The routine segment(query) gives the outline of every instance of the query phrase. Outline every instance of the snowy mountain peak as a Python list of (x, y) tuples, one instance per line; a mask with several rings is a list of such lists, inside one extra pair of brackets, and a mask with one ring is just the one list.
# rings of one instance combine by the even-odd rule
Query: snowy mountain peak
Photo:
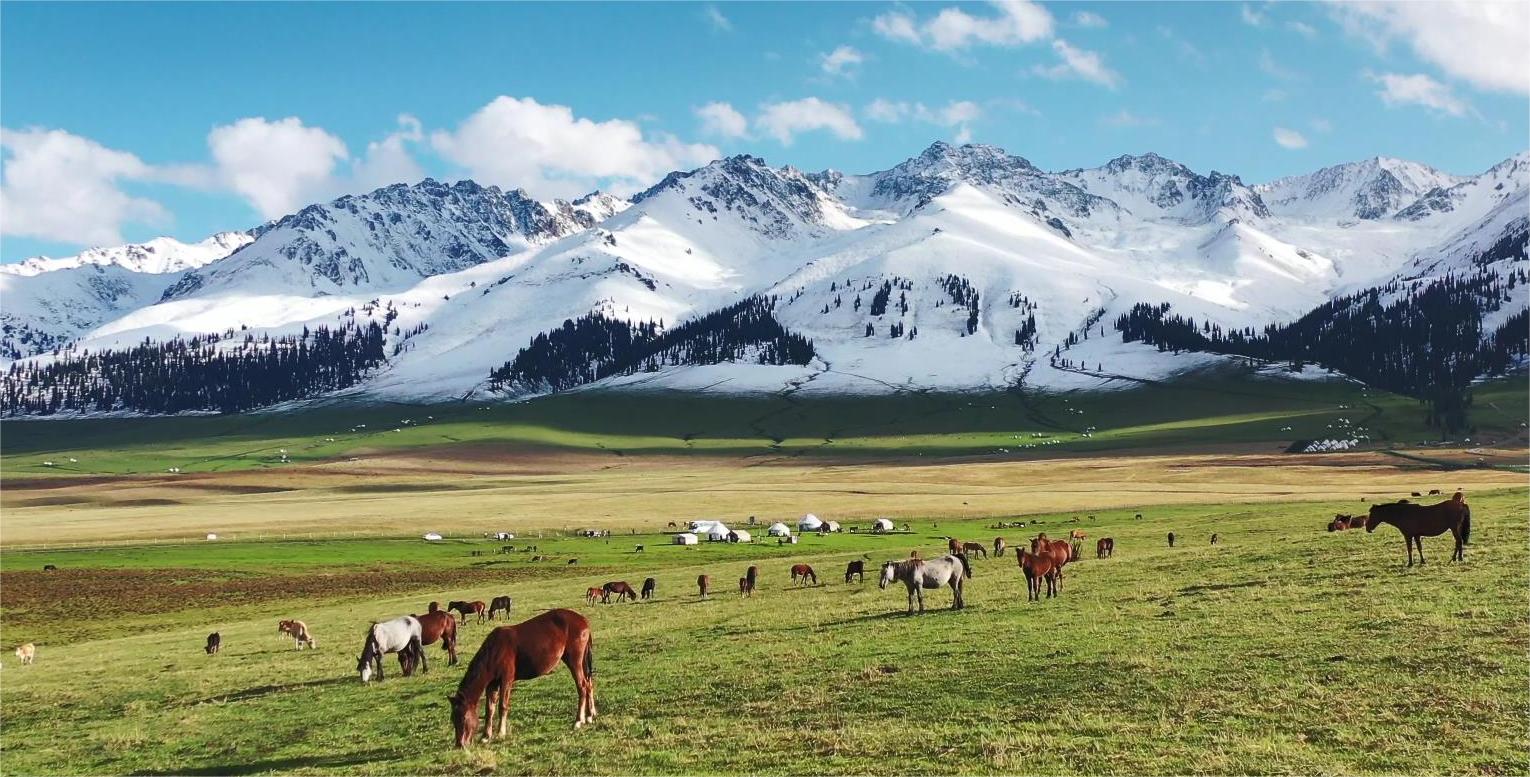
[(1380, 155), (1359, 161), (1330, 166), (1309, 174), (1284, 178), (1256, 187), (1277, 215), (1296, 218), (1332, 217), (1374, 220), (1390, 216), (1434, 189), (1451, 187), (1462, 180), (1421, 164)]
[(662, 199), (682, 200), (692, 219), (716, 220), (724, 213), (731, 214), (753, 231), (770, 238), (785, 239), (797, 234), (799, 227), (842, 226), (844, 220), (838, 206), (810, 177), (791, 167), (772, 168), (763, 159), (750, 155), (735, 155), (687, 172), (672, 172), (656, 185), (632, 198), (632, 204), (648, 209), (659, 207), (653, 203)]
[(1270, 213), (1258, 192), (1244, 184), (1239, 177), (1214, 171), (1206, 175), (1198, 174), (1183, 164), (1151, 152), (1141, 155), (1123, 155), (1098, 168), (1069, 170), (1057, 175), (1091, 193), (1112, 201), (1141, 218), (1160, 219), (1192, 225), (1227, 221), (1232, 218), (1257, 220), (1268, 218)]
[(160, 237), (141, 243), (88, 249), (75, 256), (52, 258), (44, 256), (33, 257), (13, 264), (0, 265), (0, 273), (23, 276), (32, 276), (91, 265), (104, 267), (115, 266), (137, 273), (158, 274), (178, 272), (199, 267), (222, 258), (252, 241), (252, 237), (246, 232), (220, 232), (197, 243), (188, 244), (169, 237)]

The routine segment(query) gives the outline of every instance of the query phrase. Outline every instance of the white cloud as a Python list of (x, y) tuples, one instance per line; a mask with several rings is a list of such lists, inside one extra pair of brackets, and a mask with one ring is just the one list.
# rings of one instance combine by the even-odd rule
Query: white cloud
[(94, 141), (60, 130), (33, 129), (15, 130), (0, 128), (0, 147), (4, 155), (3, 176), (0, 180), (0, 234), (88, 245), (122, 243), (121, 228), (129, 223), (163, 226), (170, 221), (170, 213), (156, 201), (123, 192), (121, 183), (156, 180), (161, 174), (133, 154), (107, 148)]
[(425, 177), (423, 169), (409, 152), (406, 144), (417, 143), (423, 139), (423, 129), (420, 121), (412, 115), (402, 114), (397, 118), (398, 129), (381, 140), (369, 143), (364, 156), (355, 162), (346, 190), (364, 192), (399, 182), (414, 183)]
[(1072, 17), (1073, 24), (1079, 27), (1088, 28), (1103, 28), (1108, 26), (1108, 21), (1102, 16), (1096, 13), (1088, 11), (1080, 11), (1074, 13)]
[(1260, 27), (1264, 26), (1268, 20), (1268, 15), (1246, 3), (1241, 6), (1240, 16), (1243, 22), (1251, 26)]
[(1117, 88), (1122, 81), (1120, 74), (1108, 67), (1105, 63), (1102, 56), (1095, 52), (1077, 48), (1061, 39), (1052, 41), (1053, 48), (1060, 60), (1058, 64), (1051, 66), (1035, 66), (1031, 71), (1037, 74), (1054, 80), (1075, 77), (1113, 89)]
[(900, 123), (911, 120), (938, 126), (956, 129), (953, 138), (957, 143), (968, 143), (972, 136), (970, 124), (983, 116), (984, 110), (979, 104), (968, 100), (951, 101), (943, 106), (931, 108), (920, 102), (891, 101), (881, 97), (864, 106), (863, 115), (869, 120), (887, 123)]
[(1277, 61), (1268, 49), (1262, 49), (1258, 64), (1259, 69), (1266, 74), (1279, 80), (1290, 81), (1300, 80), (1299, 74)]
[(600, 121), (576, 117), (568, 106), (538, 103), (535, 99), (499, 96), (464, 120), (454, 131), (439, 130), (430, 134), (430, 144), (442, 157), (458, 165), (479, 182), (525, 188), (539, 198), (576, 196), (598, 186), (617, 192), (627, 192), (649, 184), (668, 171), (698, 166), (721, 156), (719, 151), (711, 145), (684, 143), (671, 136), (646, 137), (634, 121), (619, 119)]
[(755, 120), (756, 128), (787, 146), (792, 144), (797, 134), (810, 131), (827, 130), (842, 140), (860, 140), (863, 136), (863, 131), (845, 105), (826, 102), (815, 96), (793, 101), (772, 103), (764, 105)]
[(1348, 31), (1361, 36), (1382, 48), (1395, 39), (1405, 41), (1420, 58), (1437, 66), (1447, 74), (1484, 89), (1530, 95), (1530, 46), (1526, 46), (1526, 30), (1530, 30), (1530, 4), (1519, 2), (1481, 2), (1473, 0), (1448, 0), (1439, 2), (1389, 2), (1343, 3), (1332, 6), (1335, 15)]
[(1158, 25), (1156, 29), (1157, 33), (1166, 40), (1174, 44), (1179, 54), (1183, 58), (1191, 61), (1198, 65), (1204, 65), (1206, 60), (1205, 55), (1194, 44), (1178, 35), (1173, 28), (1166, 25)]
[(1101, 123), (1107, 126), (1122, 128), (1156, 126), (1161, 123), (1158, 118), (1141, 116), (1126, 109), (1122, 109), (1116, 113), (1102, 118)]
[(1307, 147), (1308, 143), (1307, 139), (1299, 132), (1285, 127), (1275, 127), (1273, 130), (1273, 137), (1276, 143), (1282, 147), (1288, 149), (1301, 149)]
[(715, 101), (694, 110), (696, 116), (702, 120), (702, 133), (729, 138), (741, 138), (748, 135), (747, 119), (728, 102)]
[(1012, 46), (1046, 39), (1053, 34), (1053, 20), (1051, 14), (1043, 7), (1028, 0), (996, 0), (990, 4), (995, 12), (990, 15), (974, 16), (959, 8), (947, 6), (934, 16), (921, 22), (908, 12), (901, 10), (892, 11), (875, 17), (872, 24), (876, 33), (890, 40), (917, 45), (929, 49), (948, 53), (961, 51), (975, 45)]
[(1331, 121), (1325, 118), (1319, 117), (1314, 117), (1309, 123), (1313, 130), (1320, 133), (1326, 133), (1331, 132), (1333, 127)]
[(864, 55), (856, 49), (847, 45), (841, 45), (829, 53), (820, 55), (820, 67), (825, 74), (831, 77), (852, 77), (864, 60)]
[(1287, 29), (1295, 32), (1310, 41), (1316, 39), (1318, 34), (1316, 29), (1310, 25), (1300, 21), (1293, 20), (1286, 23)]
[(733, 26), (731, 22), (720, 10), (716, 5), (709, 4), (704, 7), (703, 11), (704, 17), (715, 31), (728, 32), (732, 30)]
[(1414, 74), (1380, 73), (1366, 76), (1382, 86), (1377, 93), (1386, 105), (1393, 107), (1408, 105), (1419, 105), (1438, 112), (1454, 116), (1465, 116), (1471, 109), (1467, 103), (1454, 95), (1449, 87), (1424, 74)]
[(881, 98), (876, 98), (866, 106), (863, 112), (868, 119), (886, 123), (894, 123), (901, 122), (909, 116), (912, 108), (911, 104), (907, 102), (896, 102)]
[(320, 128), (306, 126), (296, 116), (270, 121), (261, 117), (249, 117), (213, 129), (206, 138), (214, 161), (214, 175), (219, 184), (241, 195), (265, 218), (273, 218), (290, 213), (315, 199), (333, 193), (333, 173), (337, 164), (348, 157), (346, 146), (340, 139)]

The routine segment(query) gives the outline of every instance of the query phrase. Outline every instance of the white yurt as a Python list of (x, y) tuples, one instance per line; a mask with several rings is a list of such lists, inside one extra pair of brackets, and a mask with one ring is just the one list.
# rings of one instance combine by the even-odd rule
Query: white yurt
[(816, 531), (822, 526), (823, 522), (813, 514), (810, 513), (805, 515), (799, 520), (798, 525), (799, 531)]
[(680, 545), (697, 545), (699, 541), (698, 535), (688, 532), (673, 535), (673, 544)]
[(709, 526), (705, 533), (709, 541), (727, 541), (730, 529), (720, 522), (715, 522)]
[(208, 533), (206, 536), (206, 540), (210, 541), (214, 541), (218, 540), (218, 535), (215, 533)]
[(697, 520), (690, 522), (690, 531), (700, 536), (710, 535), (714, 529), (722, 525), (719, 521), (711, 520)]
[(770, 536), (790, 536), (791, 533), (789, 528), (786, 524), (779, 522), (775, 522), (768, 528), (767, 533)]
[(823, 524), (823, 528), (829, 532), (841, 532), (841, 527), (838, 522), (830, 520)]
[(752, 535), (746, 530), (735, 529), (729, 532), (728, 539), (731, 542), (752, 542)]
[(872, 529), (873, 533), (886, 533), (894, 530), (894, 524), (890, 519), (884, 518), (878, 518), (873, 522)]

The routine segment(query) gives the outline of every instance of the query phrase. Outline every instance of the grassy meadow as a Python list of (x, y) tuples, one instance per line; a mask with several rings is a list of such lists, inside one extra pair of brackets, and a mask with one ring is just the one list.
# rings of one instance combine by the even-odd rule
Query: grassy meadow
[[(910, 534), (809, 536), (797, 544), (670, 546), (658, 535), (530, 539), (550, 561), (532, 562), (528, 553), (497, 554), (502, 542), (362, 540), (5, 553), (4, 623), (7, 645), (24, 637), (40, 644), (36, 666), (3, 657), (0, 769), (9, 774), (491, 773), (526, 774), (717, 773), (1396, 773), (1519, 774), (1530, 770), (1523, 728), (1530, 703), (1530, 629), (1523, 616), (1528, 550), (1524, 489), (1473, 493), (1473, 537), (1465, 564), (1448, 564), (1448, 541), (1425, 540), (1430, 564), (1408, 570), (1396, 531), (1326, 533), (1328, 516), (1360, 507), (1352, 501), (1179, 505), (1123, 510), (1029, 516), (1026, 529), (994, 530), (987, 519), (910, 518)], [(549, 607), (574, 607), (591, 618), (597, 649), (597, 690), (602, 716), (591, 729), (572, 731), (573, 687), (566, 671), (517, 686), (509, 741), (454, 752), (444, 700), (463, 671), (433, 656), (431, 673), (362, 687), (353, 669), (368, 620), (423, 610), (428, 600), (515, 596), (517, 619)], [(1116, 538), (1116, 557), (1069, 566), (1060, 599), (1027, 604), (1013, 556), (976, 561), (965, 612), (948, 612), (949, 593), (929, 592), (930, 613), (907, 618), (903, 591), (840, 580), (845, 561), (936, 552), (945, 534), (986, 541), (1073, 529)], [(658, 578), (658, 599), (638, 604), (585, 605), (581, 591), (606, 580)], [(320, 648), (297, 653), (274, 632), (279, 617), (301, 617), (314, 629)], [(798, 560), (815, 564), (825, 585), (793, 589), (786, 568)], [(753, 599), (738, 599), (733, 583), (752, 562), (762, 568), (762, 589)], [(719, 589), (708, 602), (697, 598), (693, 579), (704, 571)], [(469, 655), (489, 627), (468, 623), (461, 642)], [(203, 637), (214, 629), (224, 636), (222, 655), (203, 655)]]

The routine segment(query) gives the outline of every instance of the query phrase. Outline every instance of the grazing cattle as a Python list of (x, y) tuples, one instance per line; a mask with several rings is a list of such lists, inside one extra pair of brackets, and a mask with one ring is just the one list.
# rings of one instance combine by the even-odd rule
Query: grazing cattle
[(848, 562), (844, 577), (845, 583), (850, 583), (853, 576), (858, 576), (859, 582), (864, 583), (864, 563), (861, 559)]
[(481, 699), (487, 699), (482, 740), (489, 741), (495, 737), (495, 716), (498, 715), (498, 736), (507, 735), (510, 702), (516, 681), (534, 679), (551, 673), (560, 661), (570, 668), (577, 690), (576, 730), (597, 716), (594, 683), (595, 667), (593, 643), (588, 621), (576, 612), (565, 609), (554, 609), (513, 626), (500, 626), (491, 632), (472, 659), (456, 692), (449, 696), (457, 748), (467, 748), (480, 724), (478, 706)]
[(206, 637), (205, 652), (209, 655), (215, 655), (221, 650), (221, 636), (219, 632), (213, 632)]
[(1441, 489), (1432, 489), (1428, 491), (1428, 495), (1441, 495)]
[(638, 544), (635, 548), (635, 552), (644, 552), (645, 549), (644, 545)]
[(1055, 597), (1058, 592), (1058, 579), (1061, 571), (1056, 567), (1050, 554), (1028, 552), (1023, 546), (1017, 549), (1017, 562), (1026, 578), (1028, 601), (1039, 601), (1041, 597), (1041, 583), (1045, 581), (1047, 590), (1046, 594), (1047, 598)]
[(1113, 554), (1113, 538), (1102, 538), (1097, 541), (1097, 559), (1110, 558)]
[(18, 646), (15, 650), (15, 655), (19, 658), (22, 665), (28, 665), (33, 664), (35, 660), (36, 648), (34, 644), (29, 642)]
[(421, 628), (421, 647), (441, 641), (443, 650), (448, 654), (448, 664), (453, 666), (458, 663), (457, 646), (457, 622), (451, 613), (436, 610), (416, 616)]
[(1218, 540), (1219, 538), (1217, 533), (1213, 533), (1210, 538), (1210, 544), (1214, 546), (1218, 544)]
[(656, 580), (652, 576), (645, 579), (641, 589), (641, 599), (646, 600), (653, 598), (656, 588)]
[(996, 557), (1002, 557), (1007, 546), (1006, 540), (1002, 537), (995, 537), (993, 545), (994, 549), (993, 554)]
[(295, 649), (310, 648), (316, 648), (316, 642), (309, 631), (305, 623), (299, 620), (280, 620), (278, 626), (278, 633), (290, 635), (295, 641)]
[(507, 595), (502, 596), (497, 596), (492, 599), (488, 609), (488, 620), (495, 620), (497, 617), (501, 612), (506, 620), (510, 617), (513, 606), (513, 598)]
[(1174, 547), (1175, 541), (1175, 535), (1172, 531), (1167, 533), (1167, 541), (1170, 548)]
[(486, 615), (487, 605), (481, 601), (466, 602), (468, 601), (452, 601), (447, 604), (447, 609), (458, 613), (461, 617), (462, 622), (465, 623), (468, 616), (474, 614), (477, 618), (478, 622), (484, 622)]
[(405, 615), (388, 621), (372, 623), (367, 631), (362, 652), (358, 660), (357, 670), (363, 683), (368, 683), (374, 676), (380, 681), (384, 679), (383, 658), (387, 653), (398, 653), (402, 671), (405, 676), (411, 675), (417, 662), (423, 672), (428, 672), (428, 663), (423, 648), (421, 623), (415, 616)]
[(1394, 525), (1403, 534), (1408, 552), (1408, 567), (1414, 566), (1413, 549), (1417, 545), (1420, 565), (1425, 563), (1421, 540), (1423, 536), (1438, 536), (1449, 530), (1456, 539), (1451, 561), (1464, 561), (1464, 545), (1469, 543), (1471, 522), (1470, 509), (1461, 492), (1457, 492), (1450, 500), (1433, 505), (1417, 505), (1404, 502), (1371, 506), (1365, 526), (1367, 533), (1373, 532), (1377, 526), (1384, 523)]
[(1422, 492), (1414, 491), (1410, 493), (1412, 497), (1419, 497), (1423, 496)]
[(43, 571), (48, 572), (57, 571), (57, 566), (53, 564), (45, 564), (43, 567)]
[(570, 558), (566, 563), (566, 565), (577, 565), (579, 559), (575, 558)]
[(700, 598), (704, 599), (708, 598), (710, 583), (710, 576), (703, 574), (698, 576), (697, 582)]
[(810, 565), (801, 563), (792, 566), (790, 570), (791, 580), (795, 583), (800, 586), (808, 584), (811, 579), (811, 585), (818, 585), (818, 580), (816, 573)]
[(587, 604), (593, 604), (596, 600), (603, 599), (605, 593), (603, 588), (599, 587), (592, 587), (587, 588), (586, 597)]
[(981, 554), (986, 560), (988, 556), (987, 548), (982, 543), (970, 542), (966, 542), (961, 544), (961, 552), (964, 554)]
[(1141, 513), (1137, 513), (1134, 517), (1134, 520), (1142, 520), (1143, 517)]
[(740, 591), (743, 594), (751, 597), (757, 586), (758, 576), (758, 568), (754, 565), (750, 565), (746, 570), (745, 578), (742, 578), (745, 587)]
[(614, 581), (604, 584), (602, 602), (609, 603), (611, 595), (616, 594), (618, 604), (625, 599), (635, 602), (637, 599), (637, 592), (625, 581)]
[(965, 605), (963, 593), (964, 579), (971, 578), (971, 567), (966, 557), (958, 554), (951, 554), (927, 560), (913, 559), (902, 561), (890, 561), (883, 564), (879, 587), (884, 589), (895, 580), (900, 580), (905, 584), (908, 594), (908, 614), (913, 615), (916, 599), (919, 613), (924, 613), (924, 589), (937, 589), (948, 585), (953, 591), (953, 609), (963, 609)]

